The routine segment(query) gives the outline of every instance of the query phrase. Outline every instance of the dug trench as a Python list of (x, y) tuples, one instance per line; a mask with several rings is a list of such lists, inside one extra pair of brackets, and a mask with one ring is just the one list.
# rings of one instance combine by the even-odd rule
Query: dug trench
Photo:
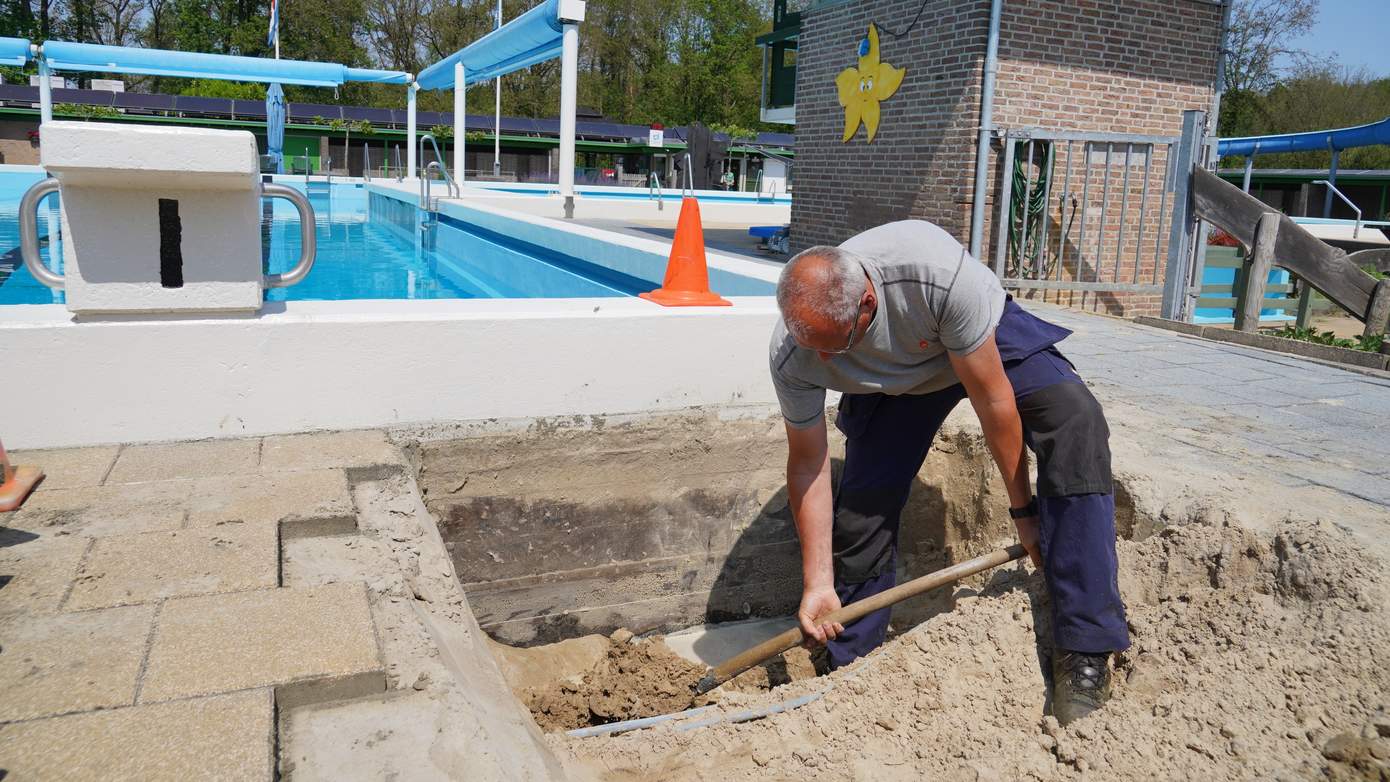
[[(416, 455), (422, 489), (479, 624), (494, 640), (493, 656), (574, 777), (614, 779), (915, 778), (1072, 778), (1090, 773), (1122, 778), (1199, 774), (1221, 778), (1390, 778), (1390, 675), (1382, 661), (1390, 640), (1383, 563), (1318, 514), (1297, 490), (1269, 490), (1261, 505), (1284, 509), (1254, 525), (1240, 502), (1194, 488), (1201, 481), (1131, 452), (1130, 471), (1117, 472), (1120, 581), (1134, 643), (1115, 658), (1115, 699), (1102, 713), (1064, 729), (1048, 715), (1049, 609), (1040, 576), (1027, 565), (1007, 566), (895, 606), (891, 641), (860, 664), (820, 677), (812, 656), (798, 649), (700, 699), (691, 690), (705, 668), (669, 650), (661, 637), (695, 626), (789, 615), (800, 597), (799, 557), (782, 476), (785, 448), (780, 422), (691, 415), (620, 424), (562, 426), (421, 444)], [(1011, 541), (1002, 486), (977, 430), (958, 414), (949, 421), (912, 488), (901, 531), (900, 579), (920, 575)], [(563, 729), (670, 713), (704, 704), (710, 727), (686, 731), (674, 723), (618, 736), (571, 739)], [(797, 709), (734, 725), (728, 715), (801, 697), (819, 698)]]

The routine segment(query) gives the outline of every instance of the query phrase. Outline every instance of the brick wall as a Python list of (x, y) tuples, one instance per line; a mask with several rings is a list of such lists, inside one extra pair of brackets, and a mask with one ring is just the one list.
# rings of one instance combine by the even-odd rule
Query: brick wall
[[(928, 1), (918, 26), (902, 38), (891, 35), (915, 15), (921, 0), (869, 0), (825, 7), (804, 16), (798, 61), (797, 189), (792, 215), (795, 249), (822, 243), (837, 243), (874, 224), (911, 217), (934, 221), (968, 242), (980, 87), (988, 27), (989, 0)], [(1209, 106), (1220, 21), (1220, 6), (1201, 0), (1007, 0), (1002, 17), (994, 120), (996, 127), (1178, 136), (1183, 110)], [(1107, 178), (1103, 144), (1087, 155), (1084, 143), (1075, 142), (1071, 150), (1075, 182), (1092, 182), (1084, 199), (1078, 183), (1065, 213), (1059, 211), (1066, 147), (1059, 144), (1047, 228), (1052, 269), (1061, 256), (1061, 278), (1123, 282), (1160, 282), (1166, 247), (1166, 214), (1159, 207), (1167, 148), (1129, 148), (1131, 166), (1122, 164), (1128, 147), (1120, 143), (1112, 149), (1105, 227), (1098, 223)], [(879, 26), (882, 60), (908, 70), (900, 90), (883, 105), (883, 117), (874, 143), (866, 143), (861, 129), (847, 145), (840, 142), (845, 115), (837, 100), (834, 77), (856, 61), (854, 48), (871, 20)], [(1154, 313), (1161, 302), (1153, 293), (1047, 292), (1046, 300), (1118, 314)], [(993, 258), (1002, 151), (997, 145), (991, 163), (985, 258)], [(1145, 160), (1150, 163), (1147, 189), (1143, 182)], [(1088, 231), (1083, 244), (1078, 230), (1084, 221)]]

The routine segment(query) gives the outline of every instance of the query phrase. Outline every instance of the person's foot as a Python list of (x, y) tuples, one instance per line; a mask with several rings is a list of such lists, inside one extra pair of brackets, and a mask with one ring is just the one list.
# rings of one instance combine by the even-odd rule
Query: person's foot
[(1101, 707), (1109, 699), (1111, 686), (1109, 664), (1110, 653), (1090, 654), (1057, 649), (1053, 657), (1053, 713), (1060, 724), (1064, 726), (1090, 714)]

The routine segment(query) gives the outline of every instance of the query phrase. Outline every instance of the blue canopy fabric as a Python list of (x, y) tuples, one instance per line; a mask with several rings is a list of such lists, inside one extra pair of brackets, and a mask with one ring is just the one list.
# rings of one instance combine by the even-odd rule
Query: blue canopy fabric
[(1268, 136), (1219, 139), (1218, 144), (1218, 156), (1255, 154), (1257, 146), (1259, 154), (1270, 154), (1287, 152), (1338, 150), (1383, 144), (1390, 145), (1390, 116), (1378, 122), (1347, 128)]
[(30, 57), (30, 43), (27, 39), (4, 37), (0, 37), (0, 65), (22, 66), (26, 64)]
[(351, 82), (361, 82), (395, 84), (407, 84), (410, 80), (410, 74), (406, 72), (347, 67), (344, 80)]
[(368, 81), (384, 83), (407, 83), (410, 75), (403, 72), (353, 68), (338, 64), (126, 47), (55, 41), (46, 41), (43, 45), (43, 56), (53, 70), (102, 72), (290, 84), (307, 86), (336, 87), (347, 81)]
[(281, 85), (277, 83), (271, 83), (267, 89), (266, 100), (267, 132), (267, 154), (273, 157), (276, 165), (275, 173), (284, 174), (283, 147), (284, 133), (286, 117), (286, 103)]
[(421, 71), (416, 81), (422, 89), (443, 89), (454, 87), (454, 65), (460, 61), (464, 64), (466, 85), (482, 82), (552, 58), (560, 54), (563, 27), (559, 19), (559, 0), (544, 0), (544, 2), (451, 55)]

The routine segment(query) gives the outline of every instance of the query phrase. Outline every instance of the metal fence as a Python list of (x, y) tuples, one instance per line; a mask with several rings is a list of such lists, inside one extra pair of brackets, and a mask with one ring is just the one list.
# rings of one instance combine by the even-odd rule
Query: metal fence
[(1161, 294), (1174, 184), (1174, 150), (1181, 137), (1056, 130), (1018, 129), (1003, 132), (1003, 165), (991, 265), (1006, 288)]

